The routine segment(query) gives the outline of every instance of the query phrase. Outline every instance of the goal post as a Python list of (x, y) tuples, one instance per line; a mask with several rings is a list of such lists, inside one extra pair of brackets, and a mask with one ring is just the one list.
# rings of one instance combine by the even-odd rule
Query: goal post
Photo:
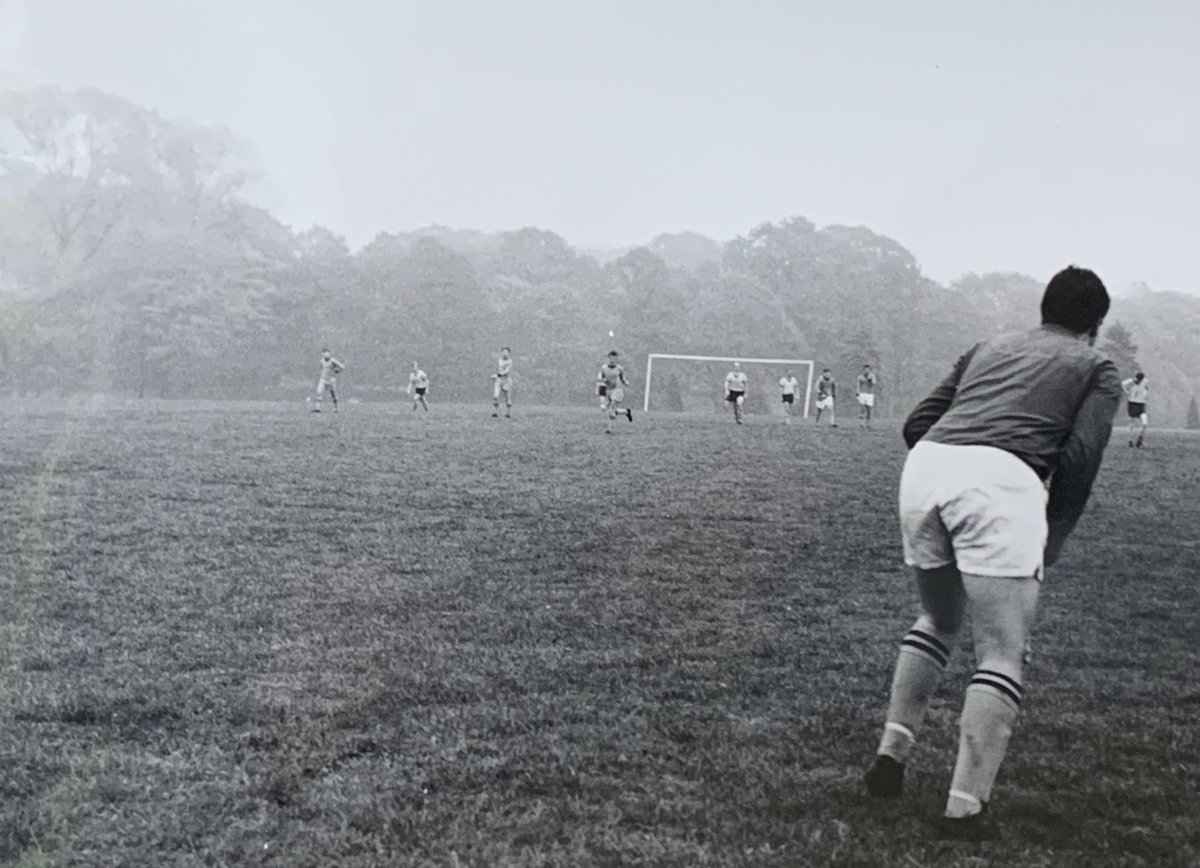
[(644, 401), (643, 412), (648, 413), (649, 409), (653, 366), (655, 359), (705, 362), (750, 363), (792, 367), (807, 366), (807, 373), (803, 411), (803, 417), (808, 418), (814, 374), (814, 364), (813, 360), (737, 357), (723, 357), (658, 353), (649, 353), (647, 361), (644, 389)]

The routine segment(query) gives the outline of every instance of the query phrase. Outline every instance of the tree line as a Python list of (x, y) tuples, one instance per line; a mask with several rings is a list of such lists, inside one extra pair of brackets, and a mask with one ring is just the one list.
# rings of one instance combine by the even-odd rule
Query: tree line
[[(635, 377), (648, 352), (814, 359), (848, 385), (865, 361), (879, 372), (881, 415), (901, 415), (938, 380), (972, 340), (1036, 323), (1041, 283), (1018, 273), (969, 274), (945, 287), (923, 275), (915, 257), (898, 242), (862, 227), (816, 225), (800, 216), (763, 224), (723, 243), (692, 233), (664, 234), (630, 251), (582, 252), (552, 231), (529, 227), (495, 234), (435, 227), (400, 233), (383, 232), (357, 252), (324, 226), (295, 231), (248, 201), (249, 156), (229, 132), (173, 121), (107, 93), (39, 88), (0, 96), (0, 388), (25, 393), (115, 392), (145, 397), (302, 399), (314, 385), (318, 353), (327, 344), (350, 368), (345, 393), (367, 400), (399, 398), (414, 359), (431, 374), (439, 400), (484, 400), (494, 355), (502, 345), (513, 348), (521, 400), (532, 403), (585, 404), (611, 332)], [(1200, 298), (1141, 290), (1116, 302), (1104, 343), (1126, 376), (1145, 364), (1162, 422), (1183, 425), (1200, 371)], [(719, 403), (721, 370), (716, 366), (664, 371), (663, 408)]]

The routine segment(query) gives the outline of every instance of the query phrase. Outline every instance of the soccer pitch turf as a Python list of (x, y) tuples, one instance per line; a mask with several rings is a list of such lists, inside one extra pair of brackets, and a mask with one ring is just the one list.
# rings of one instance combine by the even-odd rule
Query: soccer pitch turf
[(957, 715), (972, 656), (958, 651), (923, 731), (902, 803), (881, 805), (865, 798), (859, 779), (878, 739), (896, 645), (913, 618), (915, 598), (902, 565), (893, 508), (904, 449), (894, 425), (863, 432), (848, 418), (837, 431), (769, 418), (642, 416), (606, 437), (599, 411), (516, 407), (514, 421), (490, 419), (490, 407), (355, 406), (320, 416), (283, 404), (143, 404), (92, 413), (15, 409), (2, 418), (5, 515), (0, 562), (0, 861), (28, 865), (818, 865), (1195, 866), (1200, 864), (1200, 602), (1200, 436), (1151, 433), (1148, 450), (1129, 450), (1118, 427), (1086, 516), (1044, 589), (1024, 709), (993, 799), (1006, 838), (986, 845), (937, 843), (931, 835), (953, 767)]

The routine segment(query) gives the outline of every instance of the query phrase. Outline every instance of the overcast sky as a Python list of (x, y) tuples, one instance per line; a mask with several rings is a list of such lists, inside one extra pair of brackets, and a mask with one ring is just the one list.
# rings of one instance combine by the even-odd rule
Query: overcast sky
[(267, 177), (263, 202), (296, 228), (323, 222), (359, 246), (382, 230), (403, 230), (434, 223), (491, 230), (534, 225), (554, 230), (581, 247), (643, 243), (662, 231), (696, 230), (724, 241), (762, 222), (800, 214), (816, 222), (864, 225), (904, 243), (931, 277), (947, 282), (966, 271), (1019, 270), (1043, 279), (1069, 261), (1096, 268), (1115, 290), (1140, 279), (1157, 289), (1200, 290), (1200, 2), (961, 2), (804, 2), (493, 0), (340, 0), (0, 0), (0, 68), (27, 81), (99, 87), (178, 118), (227, 125), (254, 146)]

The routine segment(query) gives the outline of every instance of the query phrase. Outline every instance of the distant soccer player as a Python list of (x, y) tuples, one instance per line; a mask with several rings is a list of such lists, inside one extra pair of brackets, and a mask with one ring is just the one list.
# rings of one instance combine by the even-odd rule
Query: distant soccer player
[(322, 353), (321, 364), (321, 372), (317, 390), (316, 404), (313, 408), (313, 412), (321, 412), (325, 392), (328, 391), (335, 414), (338, 410), (338, 400), (336, 390), (336, 376), (346, 369), (339, 361), (333, 358), (329, 349), (325, 348)]
[(835, 413), (836, 384), (829, 368), (824, 368), (821, 375), (816, 384), (816, 399), (815, 406), (816, 410), (814, 423), (819, 425), (823, 411), (827, 410), (829, 414), (830, 427), (837, 427)]
[(493, 403), (494, 407), (493, 418), (498, 418), (501, 395), (505, 399), (505, 418), (511, 418), (513, 386), (512, 377), (513, 362), (510, 349), (504, 346), (501, 351), (497, 364), (497, 371), (493, 376)]
[(875, 402), (875, 390), (877, 378), (869, 364), (864, 364), (862, 372), (856, 379), (856, 395), (860, 408), (860, 423), (862, 427), (869, 428), (872, 412)]
[(426, 399), (426, 395), (429, 388), (429, 379), (427, 374), (419, 367), (418, 362), (413, 361), (413, 370), (409, 378), (408, 393), (413, 401), (411, 410), (416, 411), (419, 404), (427, 412), (428, 406)]
[(780, 378), (779, 385), (784, 413), (784, 418), (785, 424), (790, 424), (792, 414), (796, 398), (799, 388), (799, 382), (791, 370), (787, 370), (784, 376)]
[(1129, 419), (1129, 446), (1141, 448), (1144, 442), (1145, 433), (1148, 426), (1148, 415), (1146, 409), (1148, 394), (1148, 386), (1143, 372), (1138, 372), (1134, 377), (1124, 380), (1121, 385), (1124, 392), (1127, 397), (1127, 411)]
[(624, 388), (629, 385), (626, 379), (623, 368), (619, 363), (619, 355), (617, 350), (609, 351), (607, 362), (601, 367), (597, 377), (598, 382), (603, 391), (607, 420), (606, 433), (612, 434), (612, 422), (619, 415), (625, 415), (629, 422), (633, 421), (631, 408), (627, 406), (622, 408), (625, 399)]
[(906, 563), (913, 566), (921, 613), (901, 644), (893, 678), (886, 724), (875, 761), (864, 778), (870, 794), (899, 798), (906, 764), (928, 703), (951, 656), (966, 615), (972, 626), (977, 667), (967, 688), (961, 714), (959, 749), (941, 829), (943, 836), (978, 840), (997, 836), (998, 830), (985, 812), (1023, 696), (1023, 665), (1045, 565), (1053, 565), (1086, 505), (1108, 441), (1122, 393), (1116, 367), (1092, 347), (1111, 300), (1102, 282), (1093, 272), (1069, 266), (1049, 282), (1042, 299), (1040, 328), (1002, 335), (976, 345), (959, 359), (945, 380), (910, 413), (903, 431), (909, 451), (899, 485), (899, 511)]
[(743, 407), (748, 381), (746, 374), (742, 371), (739, 362), (734, 362), (732, 371), (727, 374), (724, 383), (725, 400), (731, 404), (737, 424), (742, 425)]

